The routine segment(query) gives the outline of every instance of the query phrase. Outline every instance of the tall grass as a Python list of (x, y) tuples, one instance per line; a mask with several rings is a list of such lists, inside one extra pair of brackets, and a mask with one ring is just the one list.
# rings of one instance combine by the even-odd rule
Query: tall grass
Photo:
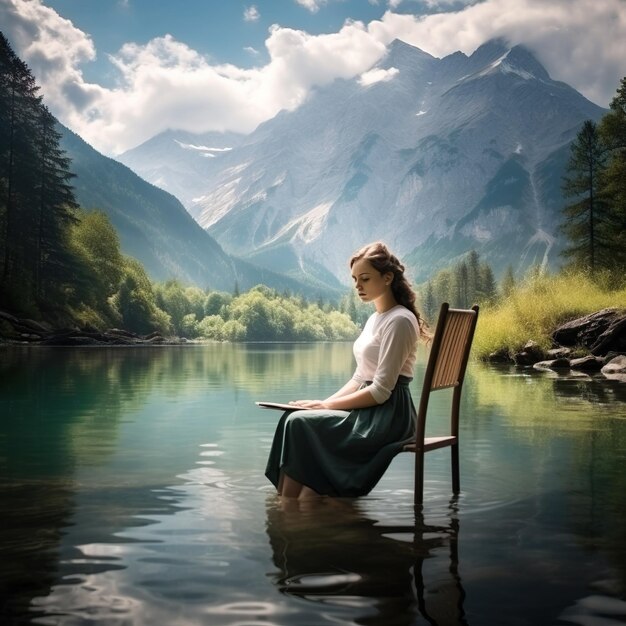
[(481, 309), (472, 353), (479, 358), (485, 358), (491, 353), (502, 349), (517, 350), (530, 340), (537, 342), (543, 349), (551, 348), (551, 334), (562, 323), (607, 307), (613, 307), (626, 310), (626, 286), (611, 288), (609, 279), (593, 279), (587, 274), (579, 272), (553, 275), (541, 274), (530, 277), (515, 287), (507, 297), (493, 305), (484, 305)]

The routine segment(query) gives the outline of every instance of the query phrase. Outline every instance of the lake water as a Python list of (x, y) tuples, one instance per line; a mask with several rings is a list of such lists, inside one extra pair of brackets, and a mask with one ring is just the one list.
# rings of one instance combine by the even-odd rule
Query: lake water
[[(20, 624), (312, 626), (353, 624), (379, 626), (426, 624), (519, 625), (564, 624), (607, 626), (626, 622), (626, 384), (471, 364), (464, 393), (461, 429), (461, 495), (452, 498), (447, 449), (427, 454), (424, 510), (417, 516), (412, 505), (413, 456), (401, 453), (370, 496), (358, 499), (325, 499), (312, 506), (281, 506), (263, 472), (278, 412), (255, 408), (257, 399), (284, 400), (328, 395), (352, 375), (351, 344), (227, 345), (100, 349), (0, 349), (0, 624)], [(417, 400), (425, 356), (422, 350), (412, 392)], [(445, 421), (437, 416), (427, 429), (434, 435)], [(446, 400), (435, 395), (433, 409)]]

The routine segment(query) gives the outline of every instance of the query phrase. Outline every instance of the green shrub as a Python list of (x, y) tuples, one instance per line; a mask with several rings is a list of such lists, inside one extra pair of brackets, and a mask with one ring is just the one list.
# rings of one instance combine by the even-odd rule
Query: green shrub
[(508, 296), (494, 306), (484, 306), (481, 311), (474, 341), (473, 354), (481, 359), (495, 351), (507, 348), (513, 351), (520, 348), (529, 340), (533, 340), (545, 349), (551, 347), (551, 334), (562, 323), (594, 312), (607, 307), (626, 309), (626, 288), (610, 289), (583, 272), (566, 272), (556, 275), (533, 275), (515, 287)]

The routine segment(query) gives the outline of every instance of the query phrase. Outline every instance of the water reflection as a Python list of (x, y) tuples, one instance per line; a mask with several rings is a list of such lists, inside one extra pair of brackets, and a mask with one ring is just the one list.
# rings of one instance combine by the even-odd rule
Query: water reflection
[[(280, 400), (303, 394), (322, 395), (335, 391), (351, 373), (351, 344), (311, 345), (218, 345), (157, 348), (0, 350), (0, 624), (55, 623), (212, 624), (363, 624), (472, 623), (527, 624), (559, 622), (584, 623), (621, 611), (626, 583), (626, 517), (622, 511), (626, 480), (623, 468), (626, 446), (626, 387), (613, 381), (523, 370), (471, 366), (464, 393), (461, 456), (461, 499), (448, 504), (450, 489), (449, 455), (435, 453), (427, 461), (425, 519), (415, 517), (411, 506), (412, 464), (401, 454), (370, 497), (306, 510), (279, 508), (262, 473), (278, 413), (256, 409), (252, 401), (265, 397)], [(419, 368), (412, 388), (417, 399), (421, 377)], [(435, 401), (432, 433), (436, 435), (438, 409)], [(463, 528), (459, 564), (459, 519)]]
[(459, 523), (454, 509), (449, 516), (447, 525), (428, 524), (420, 513), (411, 524), (382, 524), (367, 513), (358, 500), (325, 498), (309, 502), (288, 501), (271, 496), (266, 505), (267, 520), (266, 527), (277, 572), (272, 574), (272, 580), (282, 594), (307, 600), (310, 604), (294, 619), (294, 623), (313, 623), (315, 614), (332, 612), (340, 615), (343, 609), (348, 609), (353, 624), (407, 626), (422, 618), (431, 624), (466, 624), (463, 603), (465, 595), (459, 573), (458, 554)]

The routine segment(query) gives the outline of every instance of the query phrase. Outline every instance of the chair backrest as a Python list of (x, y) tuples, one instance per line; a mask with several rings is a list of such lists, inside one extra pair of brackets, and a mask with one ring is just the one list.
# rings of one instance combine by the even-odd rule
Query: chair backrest
[(451, 309), (448, 303), (442, 303), (435, 332), (433, 337), (419, 405), (417, 430), (418, 444), (424, 435), (426, 415), (430, 392), (455, 387), (453, 399), (451, 431), (456, 435), (458, 430), (458, 406), (460, 399), (460, 395), (478, 316), (479, 307), (475, 305), (470, 309)]
[(478, 310), (477, 304), (469, 310), (459, 309), (450, 309), (448, 303), (443, 303), (441, 308), (430, 354), (428, 366), (433, 368), (429, 386), (431, 391), (462, 385), (477, 320)]

